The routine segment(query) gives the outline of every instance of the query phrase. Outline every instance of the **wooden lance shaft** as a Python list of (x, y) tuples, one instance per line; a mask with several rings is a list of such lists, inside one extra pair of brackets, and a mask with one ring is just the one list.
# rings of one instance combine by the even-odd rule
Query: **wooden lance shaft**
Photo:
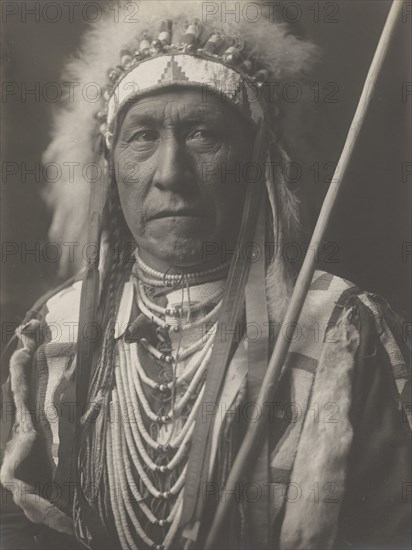
[[(374, 89), (393, 35), (396, 28), (396, 24), (404, 3), (402, 0), (394, 0), (391, 7), (366, 79), (360, 99), (337, 167), (322, 206), (318, 220), (304, 261), (293, 291), (288, 309), (282, 324), (279, 334), (286, 334), (286, 327), (296, 326), (315, 271), (315, 255), (310, 252), (313, 248), (323, 241), (327, 227), (332, 215), (338, 196), (342, 189), (342, 185), (368, 109)], [(225, 485), (225, 492), (226, 498), (220, 501), (203, 550), (212, 550), (217, 543), (219, 535), (224, 525), (231, 507), (236, 486), (262, 443), (263, 430), (268, 416), (262, 413), (258, 422), (249, 424), (244, 438)], [(278, 336), (256, 403), (258, 410), (266, 411), (265, 404), (273, 400), (282, 368), (288, 351), (290, 340)]]

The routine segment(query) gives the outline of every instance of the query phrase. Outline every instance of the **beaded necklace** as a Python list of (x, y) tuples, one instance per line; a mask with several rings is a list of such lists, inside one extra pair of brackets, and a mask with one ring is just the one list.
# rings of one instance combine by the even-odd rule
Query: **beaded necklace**
[[(203, 299), (191, 305), (191, 296), (199, 285), (204, 284), (206, 278), (213, 280), (227, 270), (226, 266), (184, 276), (163, 274), (148, 267), (136, 255), (137, 261), (132, 275), (135, 299), (141, 313), (156, 326), (160, 344), (164, 343), (165, 336), (175, 334), (175, 349), (166, 353), (144, 338), (137, 342), (129, 342), (120, 337), (116, 345), (114, 386), (111, 397), (111, 410), (116, 410), (116, 419), (108, 424), (106, 446), (110, 502), (115, 526), (122, 549), (130, 550), (145, 547), (161, 550), (170, 548), (178, 531), (183, 503), (183, 492), (190, 442), (194, 430), (196, 414), (202, 402), (206, 372), (211, 356), (218, 315), (222, 301), (223, 285)], [(173, 379), (162, 383), (152, 378), (143, 367), (139, 352), (140, 347), (156, 361), (172, 370)], [(162, 287), (182, 291), (181, 305), (162, 307), (150, 298), (149, 289)], [(148, 398), (148, 391), (155, 400), (168, 403), (155, 412)], [(199, 338), (192, 338), (204, 326), (208, 327)]]
[(183, 279), (190, 281), (194, 284), (200, 284), (203, 282), (208, 282), (214, 279), (218, 275), (220, 279), (228, 270), (230, 265), (229, 261), (218, 265), (218, 266), (204, 270), (190, 273), (172, 274), (165, 272), (161, 272), (154, 269), (147, 265), (140, 257), (138, 249), (136, 249), (135, 254), (136, 262), (139, 270), (143, 276), (146, 276), (146, 279), (152, 280), (157, 287), (161, 282), (163, 286), (172, 286), (179, 285)]

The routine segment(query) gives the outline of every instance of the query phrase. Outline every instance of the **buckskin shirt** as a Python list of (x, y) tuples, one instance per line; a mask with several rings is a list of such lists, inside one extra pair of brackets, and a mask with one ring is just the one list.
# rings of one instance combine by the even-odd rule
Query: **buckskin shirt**
[[(273, 544), (281, 548), (327, 548), (332, 541), (336, 548), (390, 547), (407, 548), (410, 514), (408, 475), (410, 468), (410, 409), (406, 401), (408, 372), (405, 359), (406, 352), (396, 317), (381, 299), (361, 291), (346, 281), (325, 272), (316, 272), (300, 318), (298, 335), (293, 338), (286, 362), (287, 367), (271, 410), (268, 437), (270, 452), (269, 520), (273, 536)], [(6, 400), (6, 411), (15, 403), (16, 415), (14, 434), (6, 452), (5, 462), (9, 467), (19, 462), (15, 476), (35, 488), (36, 493), (70, 513), (74, 489), (70, 482), (70, 464), (73, 441), (74, 408), (71, 400), (81, 283), (78, 281), (54, 295), (46, 303), (38, 317), (21, 330), (21, 338), (28, 356), (25, 372), (11, 372), (11, 387), (14, 397)], [(220, 401), (213, 431), (214, 449), (209, 484), (205, 489), (205, 498), (212, 500), (219, 492), (238, 441), (231, 441), (231, 434), (239, 434), (243, 423), (256, 419), (259, 412), (250, 405), (244, 409), (248, 338), (247, 333), (233, 355)], [(239, 489), (230, 537), (223, 548), (252, 544), (262, 518), (251, 524), (254, 506), (259, 506), (259, 489), (250, 485)], [(37, 539), (42, 549), (48, 540), (51, 548), (70, 547), (66, 537), (30, 523), (21, 511), (14, 511), (4, 522), (4, 541)], [(118, 313), (119, 338), (117, 347), (131, 348), (134, 338), (122, 334), (136, 305), (131, 283), (125, 282), (122, 304)], [(113, 548), (119, 545), (111, 516), (109, 512), (104, 522), (97, 526), (95, 548)], [(8, 483), (11, 492), (25, 489)], [(145, 367), (149, 373), (153, 367), (147, 362)], [(28, 497), (24, 508), (30, 512)]]
[[(316, 45), (292, 35), (283, 23), (271, 20), (222, 20), (219, 11), (203, 13), (203, 1), (141, 2), (138, 22), (114, 21), (110, 2), (103, 18), (86, 31), (80, 51), (68, 64), (66, 75), (83, 89), (92, 81), (102, 87), (99, 103), (80, 99), (56, 112), (52, 142), (44, 155), (44, 161), (73, 166), (73, 179), (48, 189), (47, 198), (54, 207), (53, 231), (71, 215), (71, 240), (94, 247), (96, 255), (79, 275), (38, 301), (17, 331), (19, 345), (11, 357), (5, 400), (6, 421), (13, 419), (1, 470), (5, 507), (2, 540), (5, 549), (196, 550), (204, 548), (220, 502), (232, 497), (230, 511), (216, 545), (223, 549), (300, 550), (406, 548), (410, 541), (411, 494), (410, 385), (409, 357), (401, 322), (384, 300), (332, 274), (316, 270), (297, 325), (281, 328), (297, 276), (296, 267), (284, 254), (285, 247), (302, 243), (300, 195), (286, 180), (284, 167), (290, 165), (286, 144), (293, 143), (286, 105), (273, 93), (274, 83), (304, 82), (319, 55)], [(290, 343), (275, 394), (260, 408), (256, 405), (272, 351), (281, 338)], [(231, 495), (225, 485), (247, 432), (255, 426), (263, 429), (263, 442), (251, 451), (248, 467)], [(85, 186), (81, 169), (91, 163), (98, 169), (96, 180)], [(210, 252), (220, 246), (230, 252), (228, 259)]]

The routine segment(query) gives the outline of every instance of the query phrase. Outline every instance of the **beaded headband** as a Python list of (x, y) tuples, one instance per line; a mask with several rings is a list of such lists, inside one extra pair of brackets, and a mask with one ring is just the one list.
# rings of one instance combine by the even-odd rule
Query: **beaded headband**
[(173, 86), (200, 87), (203, 93), (202, 101), (207, 102), (207, 93), (211, 92), (222, 96), (239, 109), (242, 114), (257, 124), (264, 116), (263, 104), (259, 100), (258, 89), (263, 86), (269, 75), (267, 70), (261, 69), (252, 74), (255, 64), (252, 60), (245, 58), (243, 51), (245, 46), (239, 43), (229, 46), (221, 56), (216, 53), (224, 41), (219, 34), (212, 34), (201, 47), (200, 42), (201, 26), (196, 22), (188, 26), (181, 43), (171, 44), (172, 21), (164, 21), (161, 25), (159, 37), (152, 41), (146, 36), (140, 41), (140, 49), (134, 52), (123, 50), (120, 54), (120, 65), (108, 71), (109, 85), (104, 92), (105, 108), (97, 114), (100, 125), (100, 132), (105, 136), (107, 148), (111, 148), (113, 134), (112, 130), (113, 122), (124, 105), (142, 96), (164, 88)]

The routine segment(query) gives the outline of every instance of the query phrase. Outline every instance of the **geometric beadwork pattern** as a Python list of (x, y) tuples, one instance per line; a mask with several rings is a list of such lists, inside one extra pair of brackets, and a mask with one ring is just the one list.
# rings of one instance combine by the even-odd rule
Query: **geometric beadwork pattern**
[[(239, 72), (212, 59), (206, 59), (185, 53), (177, 53), (175, 54), (161, 55), (145, 60), (124, 76), (117, 86), (108, 103), (107, 124), (111, 124), (119, 110), (126, 102), (160, 89), (173, 85), (188, 86), (199, 86), (202, 90), (204, 100), (206, 103), (209, 91), (217, 94), (221, 94), (237, 107), (249, 118), (256, 122), (263, 118), (263, 111), (250, 84)], [(249, 102), (248, 97), (253, 97), (254, 101)]]

